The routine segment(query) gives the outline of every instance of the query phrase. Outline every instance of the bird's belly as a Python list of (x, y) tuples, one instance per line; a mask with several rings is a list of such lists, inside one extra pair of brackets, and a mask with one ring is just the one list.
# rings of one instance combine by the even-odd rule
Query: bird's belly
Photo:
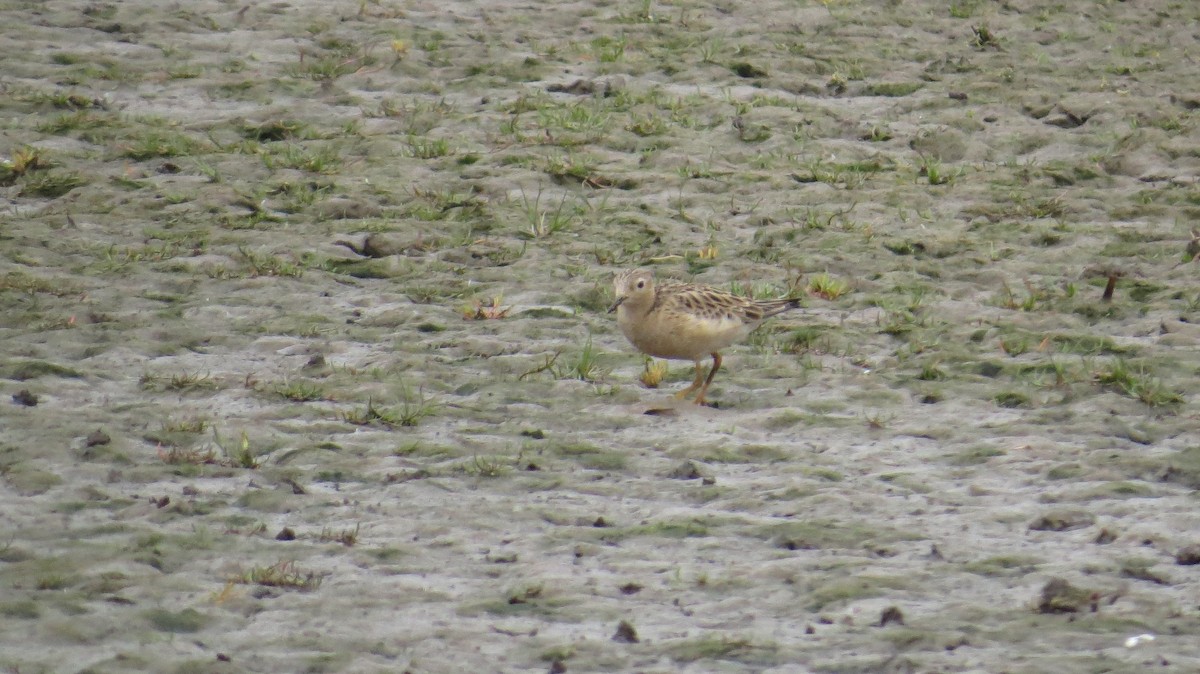
[(651, 324), (621, 321), (620, 326), (627, 339), (642, 352), (657, 358), (687, 360), (700, 360), (715, 352), (725, 348), (745, 334), (744, 326), (740, 322), (722, 321), (699, 323), (693, 321), (671, 322), (667, 321)]

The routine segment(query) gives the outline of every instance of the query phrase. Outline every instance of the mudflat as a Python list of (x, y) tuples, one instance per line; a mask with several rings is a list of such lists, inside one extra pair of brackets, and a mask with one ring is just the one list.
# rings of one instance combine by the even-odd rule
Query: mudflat
[[(0, 670), (25, 674), (57, 672), (1193, 672), (1200, 668), (1200, 261), (1200, 93), (1196, 88), (1200, 5), (1154, 1), (658, 2), (48, 2), (0, 1)], [(803, 297), (805, 308), (774, 318), (730, 350), (703, 407), (671, 400), (692, 379), (691, 363), (649, 362), (625, 341), (609, 313), (614, 272), (634, 266), (754, 298)]]

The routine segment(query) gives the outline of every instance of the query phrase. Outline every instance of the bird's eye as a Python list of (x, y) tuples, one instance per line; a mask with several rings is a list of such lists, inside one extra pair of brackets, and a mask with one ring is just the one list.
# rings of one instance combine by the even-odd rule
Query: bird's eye
[(645, 286), (645, 281), (643, 280), (639, 280), (635, 286), (639, 289), (643, 289)]

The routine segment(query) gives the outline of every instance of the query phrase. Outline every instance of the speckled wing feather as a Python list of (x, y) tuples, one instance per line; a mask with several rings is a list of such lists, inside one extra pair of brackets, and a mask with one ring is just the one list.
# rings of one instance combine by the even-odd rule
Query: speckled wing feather
[(798, 306), (799, 299), (789, 299), (757, 301), (707, 287), (685, 284), (669, 284), (659, 288), (655, 304), (666, 310), (675, 310), (707, 320), (739, 320), (748, 324), (755, 324), (769, 317)]
[(755, 304), (756, 309), (762, 312), (762, 318), (767, 318), (789, 310), (800, 307), (802, 301), (798, 298), (786, 298), (784, 299), (756, 301)]

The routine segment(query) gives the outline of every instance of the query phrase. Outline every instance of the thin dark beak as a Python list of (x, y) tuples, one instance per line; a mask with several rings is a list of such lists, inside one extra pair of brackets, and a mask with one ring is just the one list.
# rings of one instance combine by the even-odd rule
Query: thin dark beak
[(626, 298), (626, 296), (623, 296), (616, 299), (616, 301), (612, 304), (608, 310), (608, 313), (612, 313), (616, 311), (619, 306)]

